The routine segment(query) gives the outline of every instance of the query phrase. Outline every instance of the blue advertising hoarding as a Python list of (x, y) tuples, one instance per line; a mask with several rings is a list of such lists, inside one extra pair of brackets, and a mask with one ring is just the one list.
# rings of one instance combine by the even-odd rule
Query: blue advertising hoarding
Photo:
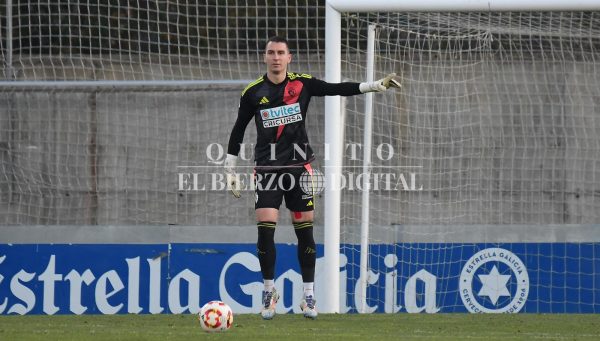
[[(262, 282), (254, 244), (178, 244), (0, 244), (0, 314), (124, 314), (195, 313), (208, 300), (221, 299), (228, 303), (236, 313), (257, 313), (260, 309)], [(600, 243), (512, 243), (508, 244), (400, 243), (370, 246), (367, 308), (369, 312), (450, 313), (448, 312), (600, 313)], [(277, 307), (278, 313), (297, 312), (302, 293), (302, 281), (298, 265), (295, 245), (278, 244), (275, 283), (282, 297)], [(359, 246), (346, 244), (341, 247), (340, 290), (340, 313), (352, 313), (360, 303), (359, 272)], [(319, 290), (319, 281), (322, 274), (322, 258), (317, 258), (316, 297), (329, 294)], [(318, 245), (318, 254), (323, 255), (323, 245)]]

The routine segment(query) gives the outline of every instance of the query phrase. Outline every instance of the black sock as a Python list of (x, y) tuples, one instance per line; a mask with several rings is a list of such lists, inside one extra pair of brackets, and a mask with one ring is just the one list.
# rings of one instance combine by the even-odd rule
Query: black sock
[(274, 236), (276, 224), (275, 222), (257, 222), (258, 231), (257, 254), (261, 268), (263, 279), (274, 279), (276, 251), (274, 240)]
[(293, 223), (295, 233), (298, 239), (298, 248), (297, 253), (302, 275), (303, 282), (314, 282), (315, 267), (316, 261), (316, 245), (313, 236), (313, 222), (300, 222), (298, 223)]

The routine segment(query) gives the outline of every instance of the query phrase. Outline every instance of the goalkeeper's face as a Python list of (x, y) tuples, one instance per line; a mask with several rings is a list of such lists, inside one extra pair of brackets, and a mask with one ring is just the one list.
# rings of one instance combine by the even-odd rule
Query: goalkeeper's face
[(268, 72), (278, 74), (287, 72), (287, 65), (291, 62), (292, 56), (288, 48), (287, 44), (280, 42), (269, 42), (266, 46), (264, 58), (264, 61), (267, 65)]

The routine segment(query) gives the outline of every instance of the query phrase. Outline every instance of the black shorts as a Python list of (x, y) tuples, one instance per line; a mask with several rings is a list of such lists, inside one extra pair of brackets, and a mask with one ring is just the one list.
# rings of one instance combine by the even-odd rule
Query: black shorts
[(255, 209), (262, 208), (274, 208), (279, 209), (284, 198), (285, 198), (286, 207), (293, 212), (305, 212), (314, 210), (314, 197), (310, 185), (312, 178), (312, 170), (309, 163), (303, 166), (269, 170), (265, 170), (255, 169), (254, 179), (255, 181)]

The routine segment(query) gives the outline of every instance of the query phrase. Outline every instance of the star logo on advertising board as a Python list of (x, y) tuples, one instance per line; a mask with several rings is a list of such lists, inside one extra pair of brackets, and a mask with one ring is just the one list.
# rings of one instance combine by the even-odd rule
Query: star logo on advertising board
[(510, 293), (507, 287), (507, 284), (510, 279), (511, 275), (501, 275), (498, 270), (495, 264), (492, 269), (488, 275), (478, 275), (480, 280), (482, 284), (480, 291), (478, 293), (479, 296), (487, 296), (493, 304), (497, 304), (499, 297), (504, 296), (510, 296)]
[(515, 313), (523, 309), (527, 300), (529, 289), (529, 279), (527, 269), (521, 259), (510, 251), (500, 248), (488, 248), (478, 252), (469, 259), (463, 267), (460, 278), (459, 288), (462, 301), (469, 312), (476, 313)]

